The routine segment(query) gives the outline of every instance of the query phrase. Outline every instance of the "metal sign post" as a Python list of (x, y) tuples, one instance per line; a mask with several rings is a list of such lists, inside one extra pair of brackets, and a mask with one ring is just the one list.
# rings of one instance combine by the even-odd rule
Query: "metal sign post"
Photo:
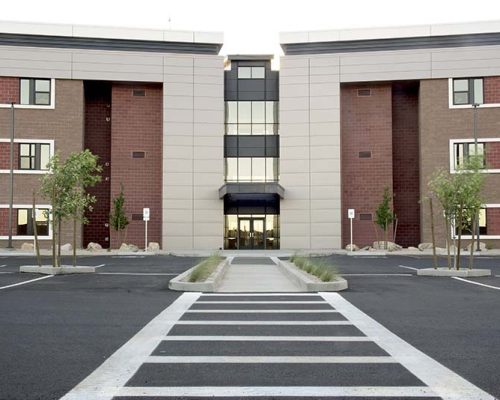
[(355, 217), (355, 209), (348, 209), (348, 217), (350, 221), (350, 250), (352, 253), (353, 249), (353, 220)]
[(148, 231), (147, 226), (148, 228), (148, 222), (150, 218), (150, 209), (148, 208), (143, 208), (143, 220), (145, 223), (145, 248), (144, 246), (145, 251), (147, 251), (148, 243), (147, 234), (148, 236)]

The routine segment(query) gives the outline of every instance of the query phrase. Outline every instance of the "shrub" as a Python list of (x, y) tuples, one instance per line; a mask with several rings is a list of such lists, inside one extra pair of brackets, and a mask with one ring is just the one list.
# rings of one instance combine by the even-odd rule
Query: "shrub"
[(191, 273), (189, 277), (189, 282), (195, 282), (204, 281), (215, 271), (216, 267), (221, 263), (222, 257), (218, 254), (214, 254), (209, 257), (205, 259), (197, 265)]
[(332, 281), (336, 279), (337, 272), (334, 266), (330, 264), (323, 260), (313, 259), (312, 258), (295, 255), (290, 258), (290, 259), (298, 268), (308, 273), (317, 277), (324, 282)]

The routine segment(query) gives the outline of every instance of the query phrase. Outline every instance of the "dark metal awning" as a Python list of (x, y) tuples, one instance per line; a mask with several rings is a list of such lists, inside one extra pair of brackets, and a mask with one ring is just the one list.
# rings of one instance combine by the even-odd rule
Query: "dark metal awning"
[(246, 183), (227, 183), (222, 186), (219, 190), (219, 198), (222, 199), (227, 195), (242, 194), (273, 194), (278, 196), (283, 199), (285, 191), (283, 187), (276, 182), (259, 183), (255, 182), (250, 182)]

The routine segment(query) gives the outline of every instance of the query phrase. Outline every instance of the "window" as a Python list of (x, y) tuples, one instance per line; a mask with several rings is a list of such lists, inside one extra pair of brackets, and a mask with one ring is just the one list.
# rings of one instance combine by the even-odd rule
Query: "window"
[(225, 104), (225, 109), (226, 135), (273, 135), (278, 133), (278, 102), (268, 101), (227, 101)]
[[(27, 208), (25, 209), (17, 209), (17, 236), (34, 236), (34, 231), (32, 209)], [(36, 219), (37, 234), (40, 236), (48, 236), (49, 234), (48, 214), (49, 210), (47, 209), (36, 209)]]
[(483, 78), (470, 78), (468, 79), (453, 79), (453, 105), (464, 105), (483, 104)]
[[(479, 214), (479, 231), (480, 235), (487, 235), (487, 217), (486, 208), (481, 208)], [(472, 222), (470, 221), (469, 220), (464, 229), (462, 229), (462, 235), (471, 235), (472, 233)], [(455, 229), (455, 233), (457, 236), (459, 231), (458, 227)], [(474, 233), (477, 234), (477, 232)]]
[(229, 157), (225, 159), (225, 178), (226, 182), (274, 182), (278, 180), (278, 167), (279, 159), (272, 157), (263, 158), (259, 157)]
[(238, 79), (264, 79), (265, 77), (265, 67), (245, 67), (241, 66), (243, 67), (238, 67)]
[[(475, 155), (475, 143), (454, 143), (454, 151), (455, 169), (457, 169), (464, 166), (464, 164), (470, 156)], [(477, 143), (477, 149), (478, 155), (483, 156), (483, 167), (485, 167), (485, 161), (486, 161), (484, 156), (485, 152), (485, 143)]]
[(51, 79), (44, 79), (22, 78), (20, 81), (20, 104), (25, 105), (51, 105)]
[(50, 155), (50, 144), (40, 143), (19, 143), (19, 169), (24, 170), (48, 170), (47, 164), (49, 163)]

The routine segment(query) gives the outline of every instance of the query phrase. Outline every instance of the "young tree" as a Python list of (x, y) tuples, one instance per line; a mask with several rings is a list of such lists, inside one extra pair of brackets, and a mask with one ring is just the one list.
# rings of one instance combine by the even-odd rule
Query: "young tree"
[(394, 219), (394, 214), (390, 204), (392, 199), (389, 192), (389, 188), (387, 186), (384, 190), (382, 202), (379, 205), (376, 211), (375, 223), (384, 231), (384, 246), (387, 250), (388, 234), (388, 230), (389, 226), (393, 223)]
[(110, 223), (112, 228), (119, 233), (120, 240), (120, 244), (124, 243), (123, 242), (123, 234), (126, 228), (129, 223), (128, 219), (126, 215), (124, 206), (125, 200), (123, 189), (123, 185), (121, 183), (121, 187), (119, 195), (113, 199), (113, 211), (110, 215)]

